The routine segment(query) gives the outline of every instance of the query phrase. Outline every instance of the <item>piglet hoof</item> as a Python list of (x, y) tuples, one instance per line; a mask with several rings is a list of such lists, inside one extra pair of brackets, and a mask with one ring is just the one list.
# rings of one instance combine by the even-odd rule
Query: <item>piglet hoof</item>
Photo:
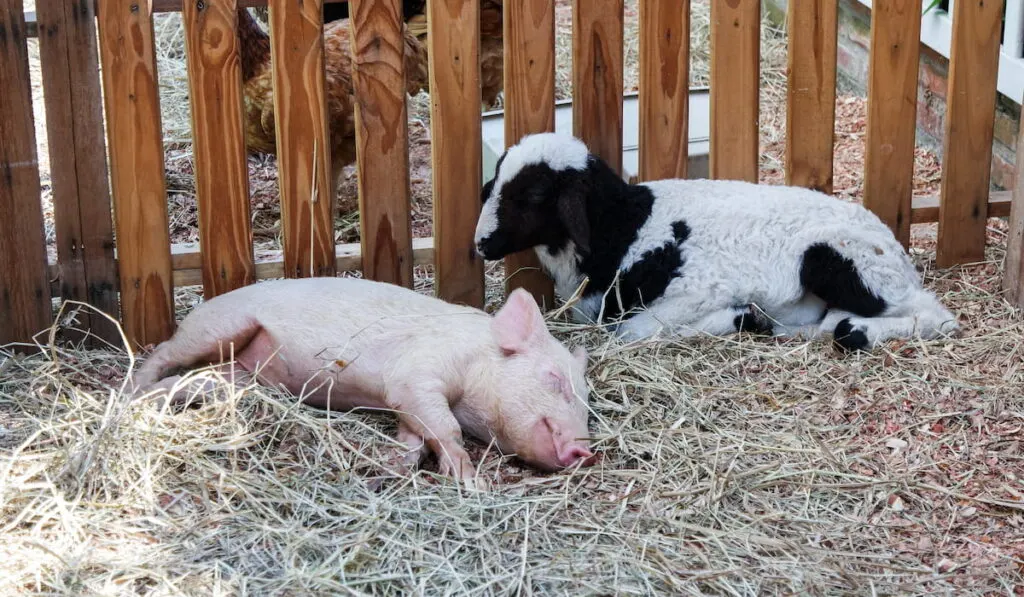
[(476, 476), (472, 478), (463, 479), (463, 484), (466, 490), (480, 492), (487, 492), (489, 489), (489, 485), (486, 479), (480, 476)]
[(441, 458), (440, 473), (443, 476), (453, 478), (461, 482), (465, 489), (473, 491), (487, 491), (487, 485), (486, 480), (477, 475), (468, 455), (464, 452), (459, 455), (453, 455)]
[(131, 381), (126, 389), (130, 394), (131, 400), (135, 401), (140, 400), (144, 400), (153, 404), (160, 409), (172, 402), (174, 396), (173, 389), (178, 377), (168, 378), (160, 382), (143, 385), (136, 385)]

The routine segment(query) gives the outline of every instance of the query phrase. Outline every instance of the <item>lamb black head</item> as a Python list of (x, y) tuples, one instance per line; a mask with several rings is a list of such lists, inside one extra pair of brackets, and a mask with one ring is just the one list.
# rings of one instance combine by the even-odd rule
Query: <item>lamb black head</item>
[(494, 178), (484, 185), (481, 194), (483, 204), (476, 230), (475, 239), (477, 250), (484, 259), (493, 260), (538, 246), (545, 246), (554, 251), (563, 249), (571, 242), (579, 254), (586, 255), (590, 248), (590, 228), (587, 213), (587, 197), (600, 175), (610, 173), (613, 183), (621, 181), (595, 156), (591, 155), (583, 142), (569, 135), (557, 133), (541, 133), (526, 136), (517, 144), (509, 148), (498, 161)]

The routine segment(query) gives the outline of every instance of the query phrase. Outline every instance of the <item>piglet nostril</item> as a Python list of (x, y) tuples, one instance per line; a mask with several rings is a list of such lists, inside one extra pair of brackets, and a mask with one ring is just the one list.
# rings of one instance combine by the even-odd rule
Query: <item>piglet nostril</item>
[(588, 466), (593, 463), (590, 462), (594, 455), (592, 452), (585, 448), (577, 445), (569, 448), (563, 455), (562, 462), (564, 466), (570, 466), (584, 459), (583, 465)]

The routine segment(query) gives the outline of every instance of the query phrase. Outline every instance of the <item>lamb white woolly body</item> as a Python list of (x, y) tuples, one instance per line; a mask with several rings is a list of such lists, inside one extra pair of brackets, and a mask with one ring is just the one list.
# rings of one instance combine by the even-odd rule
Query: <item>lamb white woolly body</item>
[[(627, 186), (593, 155), (583, 169), (553, 158), (547, 174), (533, 167), (528, 180), (511, 166), (528, 162), (516, 146), (509, 149), (493, 184), (488, 183), (483, 211), (490, 215), (479, 220), (476, 236), (479, 251), (490, 260), (532, 245), (545, 269), (555, 280), (557, 293), (566, 299), (587, 276), (599, 286), (589, 290), (575, 310), (577, 320), (600, 321), (602, 312), (617, 314), (619, 294), (634, 313), (616, 326), (620, 336), (630, 341), (664, 332), (679, 335), (732, 333), (739, 328), (810, 337), (833, 332), (842, 345), (860, 349), (897, 337), (934, 337), (957, 330), (956, 319), (923, 285), (909, 257), (888, 228), (866, 208), (803, 188), (751, 184), (739, 181), (667, 180)], [(564, 135), (544, 134), (544, 143), (527, 145), (530, 163), (582, 151), (582, 142)], [(539, 220), (545, 201), (557, 206), (546, 211), (547, 222), (534, 231), (524, 223)]]
[[(882, 336), (911, 336), (917, 327), (916, 314), (938, 316), (924, 324), (933, 329), (955, 319), (923, 289), (916, 269), (888, 228), (870, 211), (807, 189), (753, 184), (739, 181), (670, 180), (647, 183), (656, 197), (652, 211), (618, 268), (624, 272), (642, 259), (645, 254), (673, 239), (671, 223), (685, 220), (692, 233), (680, 246), (684, 263), (661, 296), (646, 304), (647, 309), (623, 322), (619, 333), (628, 340), (648, 337), (666, 326), (683, 335), (732, 332), (738, 307), (754, 304), (772, 321), (777, 335), (830, 333), (841, 319), (849, 317), (855, 329), (863, 329), (873, 345)], [(863, 283), (890, 306), (879, 318), (861, 318), (843, 310), (833, 310), (824, 322), (826, 302), (805, 292), (798, 275), (805, 250), (816, 243), (825, 243), (856, 264)], [(559, 275), (562, 289), (581, 283), (577, 257), (568, 251), (552, 257), (545, 249), (537, 251), (549, 272), (575, 271), (572, 275)], [(596, 322), (605, 296), (592, 296), (583, 301), (576, 317)]]

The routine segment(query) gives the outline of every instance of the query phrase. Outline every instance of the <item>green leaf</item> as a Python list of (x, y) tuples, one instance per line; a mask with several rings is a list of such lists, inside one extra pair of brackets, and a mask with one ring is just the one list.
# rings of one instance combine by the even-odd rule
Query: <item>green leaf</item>
[(936, 8), (941, 4), (941, 0), (930, 0), (930, 3), (926, 7), (922, 14), (929, 14), (927, 13)]

